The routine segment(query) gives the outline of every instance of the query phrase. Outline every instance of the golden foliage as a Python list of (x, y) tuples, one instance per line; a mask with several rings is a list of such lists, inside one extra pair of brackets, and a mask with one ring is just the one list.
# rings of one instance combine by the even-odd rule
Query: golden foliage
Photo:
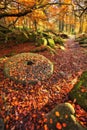
[(34, 0), (18, 0), (18, 2), (23, 4), (29, 7), (35, 6), (33, 5), (37, 2)]

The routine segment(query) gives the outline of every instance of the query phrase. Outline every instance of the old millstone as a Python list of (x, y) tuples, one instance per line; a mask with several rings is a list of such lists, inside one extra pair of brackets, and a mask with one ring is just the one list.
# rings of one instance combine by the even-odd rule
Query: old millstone
[(44, 127), (48, 128), (50, 130), (86, 130), (86, 128), (85, 128), (76, 120), (75, 115), (75, 111), (71, 104), (69, 103), (63, 103), (56, 106), (56, 107), (45, 116), (45, 120), (46, 120), (44, 124)]
[(12, 79), (22, 83), (35, 83), (39, 81), (42, 81), (49, 78), (53, 73), (53, 65), (50, 60), (49, 60), (45, 57), (39, 54), (31, 53), (20, 53), (22, 54), (18, 54), (8, 59), (6, 63), (5, 62), (4, 71), (6, 76)]
[(72, 100), (76, 99), (76, 102), (87, 111), (87, 71), (84, 71), (81, 76), (82, 77), (79, 77), (78, 81), (74, 86), (74, 87), (69, 94), (69, 95), (71, 99)]

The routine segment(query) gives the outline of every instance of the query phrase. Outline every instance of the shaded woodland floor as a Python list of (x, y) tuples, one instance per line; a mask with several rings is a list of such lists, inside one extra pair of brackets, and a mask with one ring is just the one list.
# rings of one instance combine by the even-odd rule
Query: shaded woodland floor
[(6, 126), (6, 130), (37, 130), (37, 129), (41, 130), (43, 125), (43, 118), (45, 114), (54, 108), (57, 104), (65, 102), (69, 102), (72, 104), (76, 111), (76, 117), (80, 122), (83, 126), (87, 127), (87, 112), (82, 109), (76, 102), (74, 99), (73, 103), (69, 98), (68, 94), (73, 87), (77, 80), (84, 70), (87, 70), (87, 48), (81, 48), (78, 43), (74, 42), (74, 41), (73, 37), (72, 39), (68, 39), (65, 43), (65, 50), (57, 49), (57, 54), (51, 54), (47, 51), (40, 52), (38, 53), (43, 55), (52, 61), (54, 65), (54, 72), (53, 74), (47, 81), (39, 82), (35, 85), (23, 85), (19, 83), (14, 82), (4, 76), (3, 68), (6, 61), (11, 55), (17, 54), (23, 52), (28, 52), (35, 48), (33, 44), (32, 43), (16, 44), (12, 43), (4, 44), (0, 45), (0, 57), (4, 57), (0, 62), (0, 92), (1, 98), (0, 96), (1, 106), (1, 112), (0, 114), (4, 119)]

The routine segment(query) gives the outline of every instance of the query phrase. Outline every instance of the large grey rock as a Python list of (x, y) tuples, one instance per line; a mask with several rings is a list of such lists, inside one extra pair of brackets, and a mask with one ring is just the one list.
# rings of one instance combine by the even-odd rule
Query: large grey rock
[(82, 127), (80, 123), (76, 120), (75, 113), (75, 111), (71, 104), (67, 103), (62, 103), (64, 104), (57, 105), (52, 111), (47, 114), (45, 118), (47, 119), (44, 125), (44, 127), (46, 127), (50, 130), (59, 130), (57, 129), (61, 130), (59, 129), (64, 130), (86, 130), (86, 128)]
[(12, 79), (22, 83), (36, 83), (36, 82), (45, 80), (49, 78), (53, 73), (53, 66), (52, 62), (42, 55), (33, 53), (20, 53), (22, 54), (18, 54), (8, 59), (5, 64), (4, 68), (4, 72), (6, 76)]

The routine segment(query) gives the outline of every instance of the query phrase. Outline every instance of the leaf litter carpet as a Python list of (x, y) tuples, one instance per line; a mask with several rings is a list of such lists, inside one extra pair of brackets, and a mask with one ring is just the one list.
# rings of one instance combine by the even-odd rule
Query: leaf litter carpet
[[(54, 108), (56, 105), (60, 103), (67, 102), (71, 103), (75, 109), (76, 113), (76, 117), (80, 122), (83, 126), (87, 127), (87, 112), (82, 109), (77, 103), (76, 105), (76, 100), (73, 101), (73, 102), (69, 99), (68, 94), (73, 87), (76, 82), (78, 78), (84, 70), (87, 70), (87, 49), (83, 48), (80, 47), (78, 43), (75, 43), (73, 39), (68, 39), (65, 44), (66, 48), (64, 51), (59, 49), (57, 49), (57, 54), (51, 54), (47, 51), (41, 52), (38, 53), (43, 55), (51, 61), (54, 65), (54, 72), (52, 76), (48, 79), (44, 81), (40, 82), (40, 80), (37, 84), (33, 85), (29, 84), (23, 85), (21, 83), (17, 83), (10, 79), (5, 77), (3, 72), (4, 64), (9, 57), (5, 57), (0, 59), (0, 117), (4, 118), (5, 128), (7, 130), (41, 130), (43, 129), (44, 115)], [(32, 44), (28, 43), (15, 45), (9, 43), (8, 45), (4, 45), (0, 47), (0, 57), (5, 56), (9, 56), (9, 52), (10, 54), (14, 52), (17, 54), (23, 52), (28, 52), (35, 47)]]

